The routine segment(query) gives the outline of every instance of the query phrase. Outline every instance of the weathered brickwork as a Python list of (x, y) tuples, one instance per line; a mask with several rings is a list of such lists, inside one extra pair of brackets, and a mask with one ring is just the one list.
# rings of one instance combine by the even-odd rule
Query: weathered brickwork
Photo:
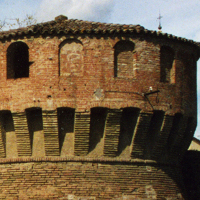
[[(173, 169), (168, 166), (157, 166), (152, 163), (131, 163), (127, 162), (122, 165), (120, 161), (112, 162), (89, 162), (83, 159), (67, 161), (62, 162), (49, 161), (49, 159), (39, 161), (33, 159), (32, 162), (16, 164), (16, 163), (1, 165), (0, 170), (1, 169), (0, 175), (1, 179), (0, 198), (13, 199), (69, 199), (69, 197), (73, 195), (73, 199), (89, 199), (89, 197), (95, 199), (125, 199), (125, 195), (129, 199), (180, 199), (181, 192), (183, 196), (185, 192), (178, 189), (182, 183), (182, 178), (178, 169), (174, 165)], [(175, 181), (172, 181), (172, 176)]]
[(74, 20), (69, 20), (63, 16), (59, 16), (53, 21), (24, 28), (0, 33), (0, 127), (0, 199), (59, 199), (80, 200), (117, 199), (121, 200), (142, 199), (189, 199), (184, 184), (180, 164), (192, 138), (196, 127), (197, 117), (196, 74), (196, 63), (200, 54), (198, 43), (170, 35), (149, 31), (138, 25), (115, 25)]
[[(137, 61), (134, 61), (134, 78), (118, 77), (114, 77), (114, 46), (120, 39), (119, 37), (111, 38), (94, 38), (90, 39), (88, 35), (76, 38), (83, 45), (82, 55), (84, 55), (81, 67), (77, 65), (78, 71), (70, 74), (62, 73), (63, 56), (59, 56), (60, 48), (60, 44), (65, 40), (66, 36), (50, 38), (44, 38), (42, 37), (22, 40), (29, 46), (29, 77), (13, 79), (7, 79), (6, 73), (7, 69), (7, 64), (6, 56), (9, 45), (19, 40), (14, 40), (6, 42), (1, 45), (1, 75), (0, 73), (2, 92), (0, 109), (5, 110), (11, 110), (12, 112), (23, 111), (27, 108), (36, 107), (40, 107), (44, 110), (54, 110), (59, 107), (69, 107), (76, 108), (81, 111), (89, 110), (90, 108), (98, 106), (113, 108), (126, 107), (138, 107), (145, 111), (151, 110), (151, 106), (147, 100), (141, 95), (148, 92), (150, 87), (154, 90), (160, 90), (160, 93), (149, 96), (154, 109), (166, 111), (169, 115), (179, 112), (183, 112), (191, 116), (196, 110), (196, 100), (196, 86), (195, 82), (196, 78), (195, 73), (187, 73), (188, 68), (192, 68), (195, 72), (195, 66), (189, 65), (183, 70), (184, 66), (181, 60), (176, 59), (176, 84), (165, 83), (160, 81), (160, 47), (165, 44), (165, 40), (160, 42), (153, 38), (148, 41), (141, 41), (136, 38), (128, 39), (136, 45), (134, 50), (137, 54)], [(174, 47), (177, 52), (183, 49), (189, 53), (193, 50), (187, 44), (178, 44)], [(81, 51), (79, 46), (78, 49), (73, 52)], [(62, 50), (67, 44), (60, 49)], [(99, 95), (96, 94), (99, 90)]]

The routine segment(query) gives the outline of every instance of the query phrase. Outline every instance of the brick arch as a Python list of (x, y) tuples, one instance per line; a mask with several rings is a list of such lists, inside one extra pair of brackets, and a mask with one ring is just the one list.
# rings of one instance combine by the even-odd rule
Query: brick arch
[(133, 56), (134, 54), (135, 45), (133, 42), (129, 41), (120, 41), (116, 43), (114, 47), (114, 77), (131, 78), (135, 77), (134, 76), (134, 68), (133, 70), (134, 60)]
[(7, 50), (7, 77), (8, 79), (17, 78), (29, 77), (29, 64), (30, 66), (29, 57), (29, 52), (28, 50), (29, 48), (26, 43), (25, 43), (21, 41), (17, 41), (19, 42), (15, 42), (11, 43)]
[(59, 72), (60, 76), (72, 76), (70, 75), (78, 76), (82, 75), (83, 71), (83, 47), (82, 42), (76, 39), (67, 39), (62, 42), (59, 47)]

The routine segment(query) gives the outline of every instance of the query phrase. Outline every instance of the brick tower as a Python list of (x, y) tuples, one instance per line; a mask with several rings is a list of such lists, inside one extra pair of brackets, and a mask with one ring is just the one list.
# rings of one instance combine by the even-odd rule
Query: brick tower
[(143, 26), (108, 24), (69, 19), (64, 16), (58, 16), (52, 21), (14, 30), (0, 33), (0, 78), (1, 82), (0, 121), (1, 126), (0, 133), (0, 199), (68, 199), (72, 200), (127, 199), (188, 199), (184, 185), (180, 162), (192, 139), (197, 124), (196, 63), (199, 57), (199, 47), (196, 42), (159, 32), (146, 30)]

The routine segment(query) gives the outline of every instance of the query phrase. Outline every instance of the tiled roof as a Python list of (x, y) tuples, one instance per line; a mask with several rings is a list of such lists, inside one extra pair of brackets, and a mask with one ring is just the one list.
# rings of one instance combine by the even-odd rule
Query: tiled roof
[(178, 40), (184, 42), (194, 43), (194, 44), (198, 45), (197, 43), (192, 40), (190, 40), (169, 34), (145, 29), (143, 26), (137, 25), (130, 25), (114, 24), (108, 23), (92, 22), (74, 19), (69, 19), (65, 16), (61, 15), (57, 17), (56, 16), (55, 20), (26, 27), (5, 31), (0, 32), (0, 40), (17, 37), (17, 36), (34, 35), (43, 35), (45, 34), (50, 35), (61, 34), (61, 33), (65, 34), (70, 33), (74, 34), (78, 33), (81, 34), (85, 33), (102, 34), (107, 34), (105, 33), (112, 34), (116, 33), (143, 34), (147, 35), (146, 34), (158, 37), (162, 37), (172, 39)]

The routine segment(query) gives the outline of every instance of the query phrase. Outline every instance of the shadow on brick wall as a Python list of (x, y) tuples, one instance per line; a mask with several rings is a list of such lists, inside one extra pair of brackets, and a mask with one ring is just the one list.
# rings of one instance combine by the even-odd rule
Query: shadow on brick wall
[(186, 188), (188, 192), (189, 198), (191, 200), (199, 200), (200, 198), (200, 151), (187, 151), (182, 162), (182, 168), (184, 176), (184, 181)]

